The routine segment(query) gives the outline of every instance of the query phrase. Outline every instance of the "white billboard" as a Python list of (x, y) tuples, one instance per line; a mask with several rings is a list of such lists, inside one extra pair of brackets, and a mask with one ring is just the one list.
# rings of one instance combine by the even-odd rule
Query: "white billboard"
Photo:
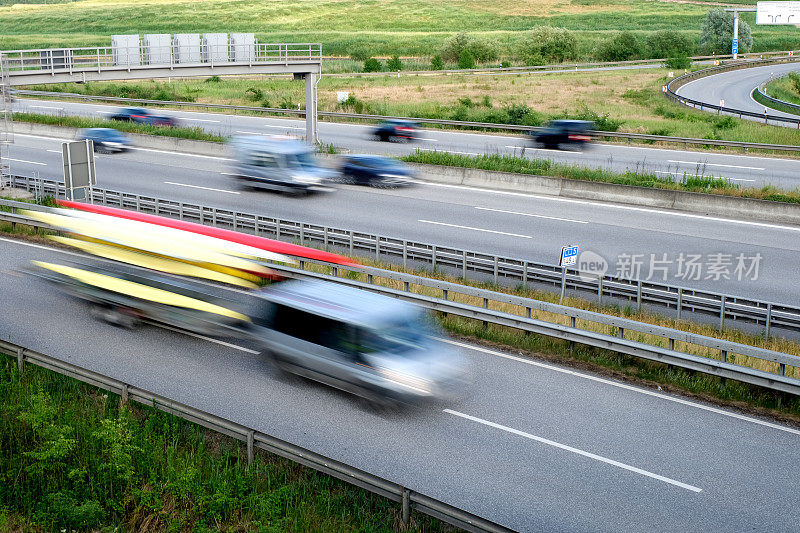
[(800, 25), (800, 1), (765, 1), (763, 2), (757, 2), (756, 19), (756, 23), (760, 25)]

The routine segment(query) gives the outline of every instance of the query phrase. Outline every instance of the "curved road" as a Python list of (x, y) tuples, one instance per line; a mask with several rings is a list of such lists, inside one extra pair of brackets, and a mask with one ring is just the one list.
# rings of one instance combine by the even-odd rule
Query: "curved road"
[[(713, 105), (720, 105), (720, 100), (724, 100), (726, 107), (758, 113), (764, 113), (764, 106), (753, 99), (751, 95), (753, 90), (765, 81), (786, 76), (791, 72), (800, 70), (800, 63), (771, 65), (735, 70), (696, 79), (682, 86), (676, 91), (678, 95)], [(795, 115), (770, 108), (768, 111), (769, 115), (795, 118), (799, 117)], [(770, 124), (796, 128), (796, 125), (776, 122)], [(742, 117), (751, 120), (759, 120), (753, 117)]]
[(463, 347), (477, 380), (465, 399), (382, 416), (363, 408), (352, 397), (306, 381), (287, 381), (273, 375), (250, 346), (185, 335), (150, 326), (131, 332), (91, 320), (85, 306), (50, 286), (15, 271), (33, 259), (56, 261), (70, 259), (64, 252), (0, 238), (0, 285), (4, 303), (0, 308), (0, 334), (4, 338), (238, 422), (386, 478), (520, 531), (793, 531), (800, 520), (800, 509), (796, 504), (797, 464), (800, 459), (800, 430), (554, 365), (471, 346)]

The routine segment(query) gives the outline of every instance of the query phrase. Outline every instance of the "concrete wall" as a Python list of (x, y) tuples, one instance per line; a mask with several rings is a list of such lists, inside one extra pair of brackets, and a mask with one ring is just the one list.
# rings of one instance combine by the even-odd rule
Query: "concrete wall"
[[(647, 188), (579, 180), (433, 165), (410, 164), (425, 181), (490, 189), (569, 198), (590, 200), (665, 209), (672, 209), (706, 215), (800, 225), (800, 204), (793, 204), (698, 193)], [(220, 143), (135, 134), (128, 134), (136, 147), (222, 157), (227, 155), (226, 145)], [(13, 122), (15, 133), (24, 133), (68, 139), (75, 139), (78, 129), (21, 122)]]

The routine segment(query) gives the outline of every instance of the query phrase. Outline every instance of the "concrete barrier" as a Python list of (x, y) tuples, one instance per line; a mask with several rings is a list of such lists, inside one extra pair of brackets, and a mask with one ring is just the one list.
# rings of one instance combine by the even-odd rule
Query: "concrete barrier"
[[(706, 215), (800, 225), (800, 204), (767, 201), (701, 193), (649, 188), (590, 181), (435, 165), (409, 164), (420, 173), (423, 180), (432, 182), (515, 192), (608, 202), (654, 208), (671, 209)], [(221, 143), (137, 134), (128, 134), (136, 147), (202, 155), (225, 157), (227, 147)], [(14, 132), (68, 139), (74, 139), (78, 131), (74, 128), (19, 122), (13, 122)]]

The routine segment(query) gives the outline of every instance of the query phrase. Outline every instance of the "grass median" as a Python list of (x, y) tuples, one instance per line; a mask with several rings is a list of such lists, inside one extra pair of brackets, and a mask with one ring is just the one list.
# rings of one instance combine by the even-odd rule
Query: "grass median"
[(727, 179), (705, 174), (706, 169), (699, 165), (695, 174), (685, 173), (677, 179), (668, 178), (650, 171), (645, 164), (638, 168), (621, 173), (553, 162), (546, 159), (531, 159), (524, 157), (499, 154), (486, 154), (477, 156), (438, 151), (418, 151), (400, 159), (407, 162), (424, 164), (476, 169), (601, 182), (623, 185), (721, 195), (789, 203), (800, 203), (800, 190), (787, 191), (768, 186), (757, 188), (745, 188)]

